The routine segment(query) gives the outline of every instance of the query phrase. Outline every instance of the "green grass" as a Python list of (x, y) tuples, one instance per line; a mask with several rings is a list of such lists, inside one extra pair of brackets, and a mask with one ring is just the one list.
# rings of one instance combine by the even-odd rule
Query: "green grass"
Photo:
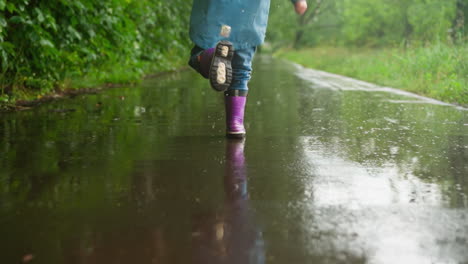
[(187, 54), (182, 54), (177, 50), (170, 50), (166, 53), (161, 55), (159, 59), (155, 61), (144, 61), (120, 63), (108, 63), (101, 66), (101, 67), (92, 69), (84, 75), (73, 78), (69, 78), (65, 83), (65, 87), (72, 89), (79, 89), (100, 86), (104, 84), (132, 84), (141, 82), (144, 77), (149, 74), (152, 74), (174, 70), (185, 66), (187, 58), (186, 59)]
[(359, 79), (386, 86), (402, 89), (448, 102), (464, 105), (468, 105), (468, 44), (456, 46), (443, 44), (439, 44), (430, 46), (404, 49), (400, 48), (370, 49), (354, 49), (335, 47), (324, 47), (296, 50), (282, 50), (275, 55), (295, 62), (307, 67), (318, 69)]
[(177, 54), (168, 53), (161, 59), (155, 62), (144, 62), (110, 63), (105, 64), (97, 68), (90, 68), (87, 73), (81, 73), (76, 77), (71, 76), (61, 81), (55, 83), (55, 87), (49, 86), (43, 86), (37, 89), (30, 89), (20, 85), (15, 86), (14, 90), (14, 94), (8, 95), (0, 92), (0, 111), (4, 110), (15, 109), (15, 106), (18, 101), (32, 101), (65, 90), (76, 89), (95, 88), (109, 84), (116, 85), (129, 85), (141, 82), (145, 75), (168, 71), (180, 68), (185, 65), (185, 57)]

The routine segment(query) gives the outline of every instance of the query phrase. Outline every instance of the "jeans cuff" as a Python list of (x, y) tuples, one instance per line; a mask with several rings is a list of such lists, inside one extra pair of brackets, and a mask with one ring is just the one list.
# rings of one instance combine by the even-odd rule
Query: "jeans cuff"
[(248, 90), (248, 80), (234, 80), (231, 84), (229, 88), (231, 90)]

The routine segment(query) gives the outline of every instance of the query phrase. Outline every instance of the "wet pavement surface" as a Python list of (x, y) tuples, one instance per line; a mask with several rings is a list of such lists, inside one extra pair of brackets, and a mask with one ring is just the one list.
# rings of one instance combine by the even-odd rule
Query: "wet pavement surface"
[(267, 57), (257, 57), (247, 106), (246, 123), (248, 134), (246, 141), (224, 139), (223, 95), (211, 91), (206, 82), (191, 71), (171, 74), (145, 81), (137, 87), (111, 89), (99, 94), (82, 96), (57, 102), (19, 113), (3, 114), (0, 121), (0, 263), (371, 263), (468, 263), (468, 110), (402, 92), (303, 68)]

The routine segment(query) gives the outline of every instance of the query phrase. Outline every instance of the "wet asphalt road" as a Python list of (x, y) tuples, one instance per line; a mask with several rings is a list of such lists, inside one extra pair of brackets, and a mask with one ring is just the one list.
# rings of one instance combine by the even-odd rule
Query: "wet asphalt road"
[(111, 89), (99, 94), (82, 96), (45, 105), (29, 111), (1, 115), (0, 123), (0, 262), (7, 263), (302, 263), (468, 263), (468, 110), (407, 93), (307, 69), (267, 57), (258, 57), (248, 100), (246, 120), (247, 136), (245, 141), (224, 139), (223, 96), (210, 90), (206, 82), (191, 71), (171, 74), (145, 81), (137, 87)]

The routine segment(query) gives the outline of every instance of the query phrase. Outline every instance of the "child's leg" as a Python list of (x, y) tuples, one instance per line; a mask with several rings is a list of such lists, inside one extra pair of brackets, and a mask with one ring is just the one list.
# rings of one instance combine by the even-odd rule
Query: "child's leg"
[[(233, 79), (231, 84), (227, 92), (233, 90), (237, 90), (241, 91), (241, 94), (247, 94), (248, 88), (248, 83), (251, 78), (252, 66), (252, 62), (254, 55), (256, 51), (256, 47), (251, 47), (251, 48), (240, 50), (236, 50), (232, 61), (233, 75)], [(239, 92), (230, 92), (235, 93), (239, 94)]]
[(243, 122), (244, 118), (244, 113), (248, 90), (248, 82), (250, 81), (252, 69), (252, 61), (257, 47), (253, 47), (242, 50), (236, 50), (232, 61), (233, 75), (233, 80), (229, 88), (225, 93), (226, 126), (227, 124), (226, 134), (228, 137), (241, 138), (245, 136), (245, 130)]

